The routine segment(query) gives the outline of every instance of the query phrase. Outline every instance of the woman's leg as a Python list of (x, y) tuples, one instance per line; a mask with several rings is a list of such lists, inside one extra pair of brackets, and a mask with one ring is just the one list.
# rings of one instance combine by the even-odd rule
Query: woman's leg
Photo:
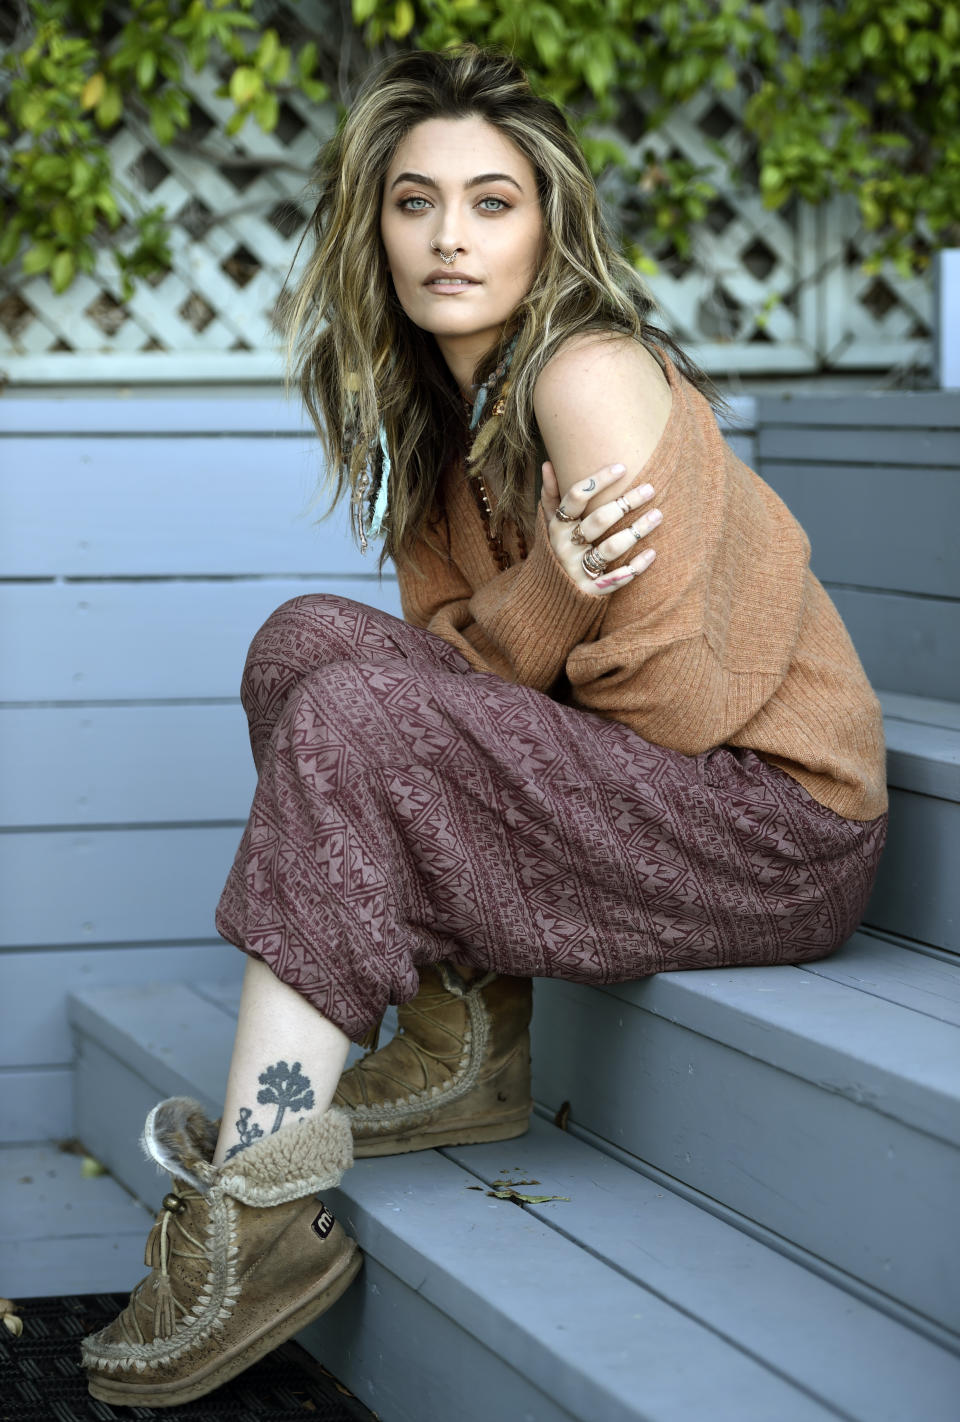
[(277, 978), (262, 960), (248, 958), (220, 1131), (212, 1163), (217, 1166), (265, 1135), (301, 1122), (309, 1111), (319, 1115), (330, 1106), (350, 1045), (350, 1039), (292, 988)]

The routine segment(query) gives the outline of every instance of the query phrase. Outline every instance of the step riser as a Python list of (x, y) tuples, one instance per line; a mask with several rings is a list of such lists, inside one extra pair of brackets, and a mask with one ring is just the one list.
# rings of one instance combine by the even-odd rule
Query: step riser
[(890, 824), (887, 843), (880, 864), (876, 885), (864, 915), (864, 924), (951, 951), (960, 952), (960, 878), (955, 871), (960, 861), (960, 803), (900, 789), (890, 789)]
[(960, 1151), (899, 1121), (634, 1006), (606, 992), (551, 980), (537, 981), (532, 1047), (535, 1098), (552, 1110), (569, 1100), (572, 1118), (598, 1136), (689, 1185), (946, 1328), (960, 1334), (960, 1270), (956, 1256), (956, 1201), (960, 1194)]
[(489, 1422), (492, 1417), (528, 1422), (576, 1422), (577, 1414), (563, 1410), (443, 1313), (368, 1255), (363, 1262), (362, 1287), (354, 1285), (334, 1309), (299, 1334), (298, 1341), (386, 1422), (421, 1422), (448, 1417), (451, 1398), (456, 1398), (456, 1422)]

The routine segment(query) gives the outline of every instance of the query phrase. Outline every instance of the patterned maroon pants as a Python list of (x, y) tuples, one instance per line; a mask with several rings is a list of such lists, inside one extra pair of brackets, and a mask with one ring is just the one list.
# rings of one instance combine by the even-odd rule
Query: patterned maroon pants
[(259, 779), (248, 823), (217, 910), (217, 928), (224, 937), (265, 964), (356, 1040), (389, 1005), (410, 999), (418, 990), (418, 966), (450, 957), (509, 975), (559, 977), (596, 985), (681, 969), (800, 963), (825, 957), (851, 936), (863, 912), (885, 836), (886, 816), (870, 822), (844, 820), (754, 753), (723, 747), (692, 758), (648, 743), (625, 726), (556, 702), (539, 692), (472, 669), (444, 640), (356, 602), (323, 594), (292, 599), (271, 616), (252, 642), (241, 688)]

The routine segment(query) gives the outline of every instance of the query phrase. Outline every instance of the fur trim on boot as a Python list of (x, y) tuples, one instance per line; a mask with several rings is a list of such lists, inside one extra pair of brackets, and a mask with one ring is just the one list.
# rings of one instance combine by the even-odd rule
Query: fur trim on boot
[(490, 973), (468, 984), (449, 963), (421, 969), (421, 987), (416, 997), (398, 1008), (398, 1033), (386, 1046), (371, 1052), (342, 1075), (333, 1103), (344, 1108), (352, 1127), (355, 1157), (379, 1156), (452, 1145), (511, 1139), (527, 1132), (531, 1110), (529, 1028), (532, 1009), (532, 981)]
[(251, 1365), (327, 1309), (347, 1288), (362, 1264), (359, 1250), (314, 1192), (336, 1186), (352, 1161), (350, 1129), (345, 1113), (334, 1108), (258, 1140), (220, 1167), (211, 1164), (218, 1129), (194, 1100), (172, 1097), (149, 1114), (141, 1142), (148, 1156), (173, 1176), (173, 1186), (147, 1239), (145, 1262), (153, 1271), (135, 1287), (125, 1310), (106, 1328), (82, 1341), (91, 1394), (102, 1401), (149, 1407), (176, 1406), (207, 1394)]

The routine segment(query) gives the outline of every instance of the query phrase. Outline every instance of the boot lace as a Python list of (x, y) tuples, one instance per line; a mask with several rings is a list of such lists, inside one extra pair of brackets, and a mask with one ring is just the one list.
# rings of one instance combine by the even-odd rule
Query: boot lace
[[(170, 1338), (176, 1330), (178, 1318), (189, 1312), (189, 1305), (176, 1298), (170, 1273), (171, 1260), (177, 1258), (206, 1261), (209, 1256), (202, 1242), (187, 1228), (186, 1219), (192, 1203), (204, 1199), (199, 1191), (182, 1185), (167, 1194), (162, 1203), (162, 1210), (148, 1237), (145, 1262), (152, 1265), (153, 1273), (138, 1284), (131, 1295), (130, 1308), (124, 1315), (124, 1330), (130, 1341), (141, 1343), (149, 1341), (140, 1324), (138, 1309), (142, 1309), (150, 1323), (152, 1338)], [(126, 1325), (127, 1319), (133, 1326), (133, 1333)]]

